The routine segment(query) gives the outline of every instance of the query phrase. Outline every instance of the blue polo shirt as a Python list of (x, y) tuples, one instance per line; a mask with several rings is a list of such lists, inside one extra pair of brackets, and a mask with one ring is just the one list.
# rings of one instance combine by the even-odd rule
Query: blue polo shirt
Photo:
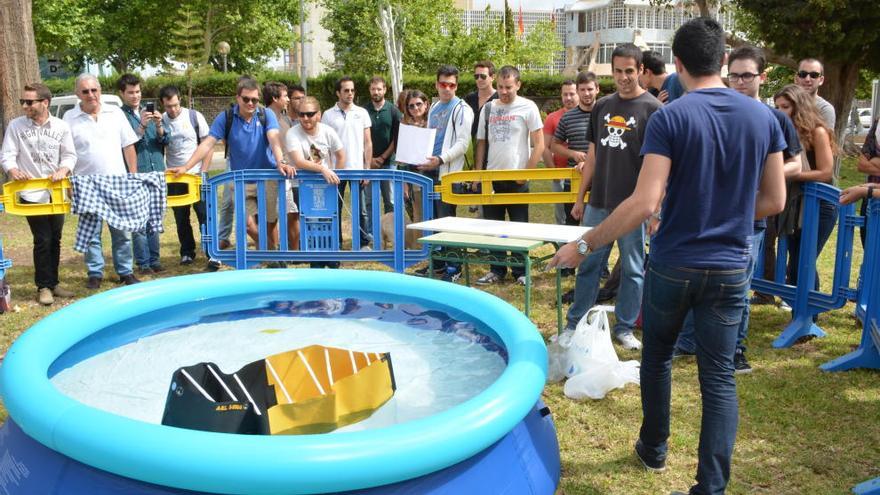
[[(228, 145), (230, 170), (259, 169), (275, 169), (276, 163), (267, 139), (266, 133), (271, 130), (279, 130), (279, 125), (276, 117), (271, 109), (260, 107), (257, 112), (266, 112), (266, 129), (264, 129), (256, 112), (250, 122), (246, 122), (239, 114), (239, 106), (235, 104), (232, 108), (233, 121), (230, 132)], [(223, 111), (215, 118), (210, 129), (210, 135), (218, 140), (225, 140), (226, 116), (227, 112)]]
[(660, 226), (651, 243), (651, 261), (670, 266), (688, 268), (723, 269), (745, 268), (748, 262), (755, 210), (755, 197), (767, 157), (771, 153), (782, 151), (787, 147), (778, 120), (766, 105), (726, 88), (712, 88), (694, 91), (655, 112), (649, 121), (641, 151), (643, 155), (656, 154), (671, 158), (671, 165)]

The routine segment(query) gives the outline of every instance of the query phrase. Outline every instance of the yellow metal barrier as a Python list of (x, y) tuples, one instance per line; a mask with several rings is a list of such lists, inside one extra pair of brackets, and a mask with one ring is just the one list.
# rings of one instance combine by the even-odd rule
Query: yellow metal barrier
[[(6, 213), (23, 216), (62, 214), (70, 213), (71, 208), (69, 198), (71, 187), (69, 179), (67, 178), (54, 182), (47, 178), (41, 179), (31, 179), (23, 181), (10, 181), (3, 184), (3, 192), (0, 196), (0, 201)], [(171, 173), (166, 173), (166, 182), (170, 184), (175, 183), (187, 184), (189, 190), (184, 194), (167, 196), (167, 207), (183, 206), (198, 202), (200, 198), (201, 175), (184, 174), (177, 178)], [(24, 204), (17, 201), (18, 196), (23, 191), (49, 190), (52, 202), (44, 204)]]
[[(547, 168), (539, 169), (495, 170), (490, 171), (480, 170), (453, 172), (442, 176), (442, 183), (435, 186), (435, 192), (440, 193), (443, 202), (456, 205), (530, 204), (559, 203), (574, 203), (580, 186), (581, 176), (574, 168)], [(558, 180), (567, 179), (571, 181), (571, 192), (492, 193), (491, 182), (496, 181)], [(483, 182), (482, 193), (459, 193), (453, 192), (453, 184), (466, 182)]]

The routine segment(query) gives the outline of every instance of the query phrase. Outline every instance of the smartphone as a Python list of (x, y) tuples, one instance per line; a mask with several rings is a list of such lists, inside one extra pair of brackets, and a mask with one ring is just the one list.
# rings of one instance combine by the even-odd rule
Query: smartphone
[(153, 102), (147, 102), (146, 105), (146, 111), (151, 113), (155, 112), (155, 103)]

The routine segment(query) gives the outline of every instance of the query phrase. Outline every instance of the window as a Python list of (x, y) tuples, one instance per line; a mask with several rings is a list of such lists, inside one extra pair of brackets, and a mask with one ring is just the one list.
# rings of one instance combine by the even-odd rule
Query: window
[(582, 33), (587, 31), (587, 27), (586, 26), (587, 22), (586, 17), (587, 19), (587, 14), (585, 13), (579, 13), (578, 16), (578, 32)]
[(627, 10), (623, 3), (618, 1), (613, 4), (613, 6), (608, 8), (609, 14), (609, 28), (623, 28), (627, 27), (626, 16)]

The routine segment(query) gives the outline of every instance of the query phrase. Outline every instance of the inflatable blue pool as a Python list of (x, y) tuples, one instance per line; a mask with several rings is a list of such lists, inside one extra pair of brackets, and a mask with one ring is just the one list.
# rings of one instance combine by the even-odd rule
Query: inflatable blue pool
[[(539, 399), (546, 377), (547, 351), (534, 325), (514, 308), (489, 294), (452, 284), (391, 273), (344, 270), (259, 270), (226, 272), (170, 278), (109, 291), (72, 304), (37, 323), (14, 343), (0, 368), (0, 389), (9, 418), (0, 432), (3, 455), (0, 477), (7, 493), (140, 494), (226, 493), (230, 494), (379, 493), (417, 493), (554, 494), (561, 464), (553, 419)], [(277, 300), (312, 300), (330, 297), (348, 297), (394, 304), (414, 304), (475, 322), (486, 344), (501, 349), (507, 364), (498, 379), (477, 396), (435, 415), (381, 428), (319, 435), (281, 436), (238, 435), (190, 430), (142, 422), (85, 405), (57, 391), (49, 378), (88, 358), (148, 336), (237, 310), (268, 308)]]

